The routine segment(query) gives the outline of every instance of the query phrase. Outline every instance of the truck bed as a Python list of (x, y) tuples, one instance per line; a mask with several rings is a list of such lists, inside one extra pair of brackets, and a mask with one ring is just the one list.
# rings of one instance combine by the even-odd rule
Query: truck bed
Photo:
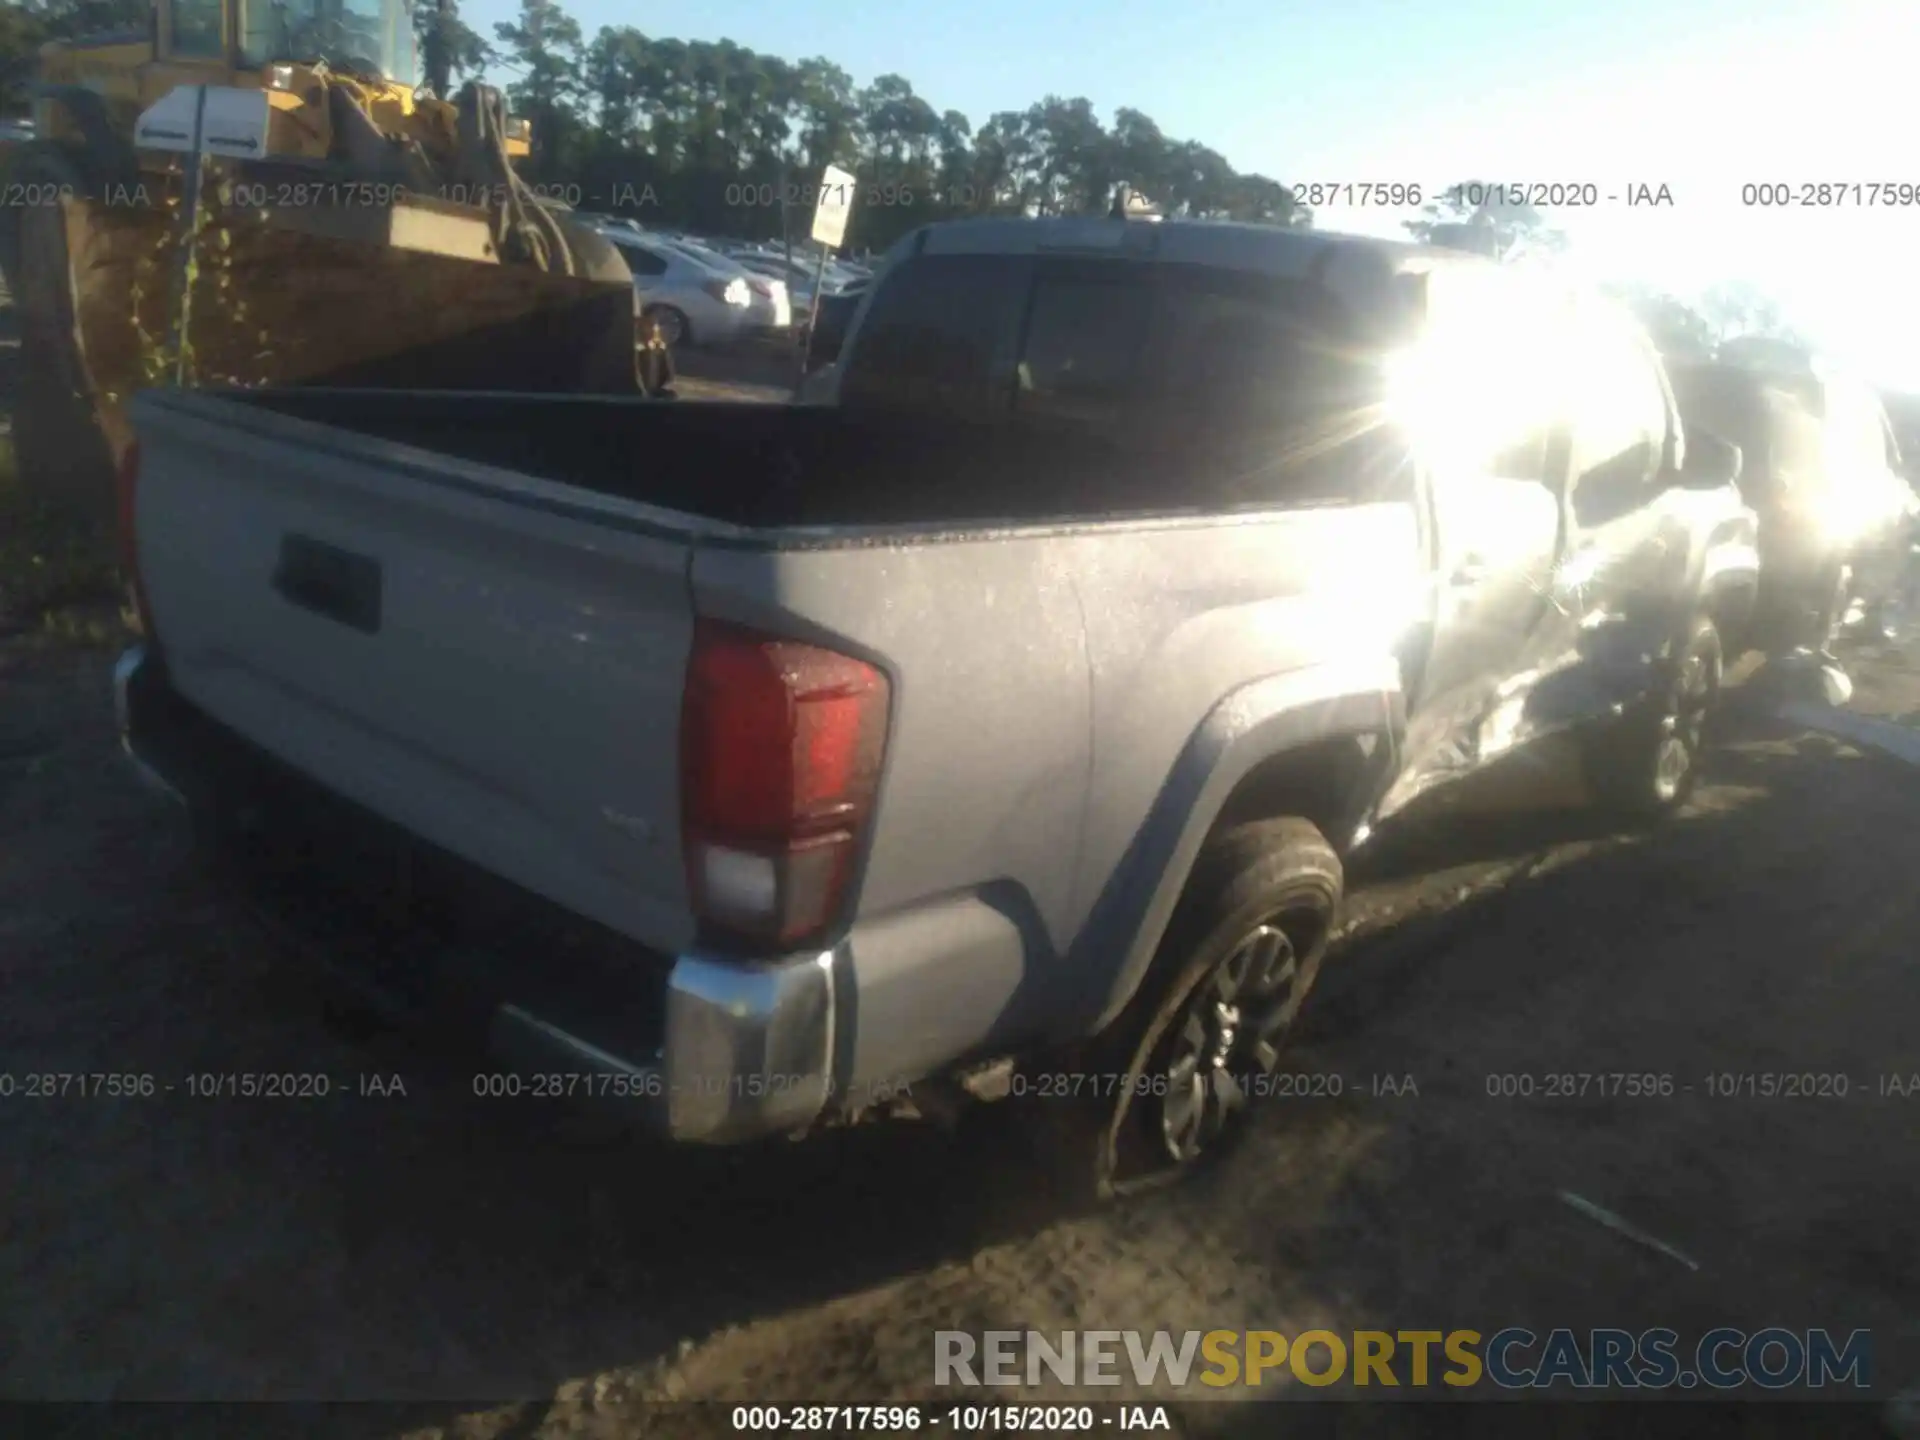
[(891, 420), (822, 407), (744, 405), (724, 402), (656, 402), (596, 397), (317, 389), (214, 392), (239, 406), (515, 471), (591, 491), (729, 524), (755, 528), (938, 525), (1215, 510), (1284, 499), (1287, 504), (1355, 496), (1351, 481), (1322, 464), (1266, 486), (1238, 465), (1207, 466), (1188, 433), (1143, 446), (1138, 437), (1077, 427), (1056, 430)]
[[(149, 624), (180, 700), (323, 787), (414, 836), (657, 953), (676, 954), (697, 939), (681, 837), (681, 710), (697, 623), (707, 619), (825, 646), (882, 667), (896, 688), (888, 750), (885, 813), (903, 839), (877, 840), (860, 894), (878, 914), (1033, 863), (1049, 877), (1035, 906), (1062, 927), (1083, 883), (1072, 867), (1101, 696), (1129, 735), (1155, 704), (1166, 746), (1183, 744), (1227, 683), (1209, 669), (1222, 625), (1247, 631), (1246, 647), (1228, 647), (1249, 674), (1283, 674), (1332, 649), (1385, 666), (1399, 613), (1388, 600), (1421, 574), (1411, 505), (1305, 504), (1299, 492), (1237, 492), (1268, 513), (1225, 519), (1240, 473), (1098, 435), (906, 426), (795, 408), (377, 392), (154, 392), (135, 397), (141, 452), (132, 516)], [(1147, 797), (1130, 793), (1114, 836), (1135, 830)], [(1168, 753), (1125, 783), (1159, 784)], [(944, 833), (933, 849), (903, 837)]]

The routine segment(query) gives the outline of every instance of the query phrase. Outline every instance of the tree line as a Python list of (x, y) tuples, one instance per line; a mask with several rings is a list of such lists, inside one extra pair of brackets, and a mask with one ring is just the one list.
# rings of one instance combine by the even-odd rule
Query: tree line
[(629, 26), (605, 26), (591, 40), (555, 0), (521, 0), (519, 16), (483, 39), (460, 19), (457, 0), (432, 0), (417, 13), (426, 85), (442, 95), (464, 77), (504, 69), (512, 108), (534, 126), (528, 177), (613, 202), (643, 196), (644, 218), (748, 238), (768, 238), (781, 230), (780, 199), (811, 205), (809, 190), (829, 163), (850, 171), (863, 183), (851, 241), (877, 250), (926, 221), (989, 213), (1066, 214), (1106, 208), (1117, 183), (1128, 182), (1173, 213), (1195, 217), (1306, 225), (1311, 217), (1289, 187), (1263, 175), (1237, 172), (1220, 153), (1198, 142), (1171, 138), (1144, 112), (1124, 107), (1105, 125), (1088, 99), (1048, 96), (1024, 109), (994, 113), (977, 125), (958, 109), (936, 107), (901, 74), (883, 74), (864, 86), (826, 57), (786, 60), (733, 43), (656, 38)]
[[(1137, 108), (1120, 107), (1107, 125), (1087, 98), (1050, 95), (1024, 109), (993, 113), (976, 126), (961, 110), (938, 108), (897, 73), (862, 85), (824, 56), (790, 61), (736, 44), (654, 37), (628, 26), (606, 26), (590, 39), (556, 0), (520, 0), (519, 14), (484, 37), (463, 20), (458, 0), (418, 0), (414, 16), (424, 85), (448, 97), (466, 80), (502, 74), (512, 110), (533, 123), (532, 152), (522, 167), (530, 180), (587, 208), (631, 214), (645, 222), (757, 240), (781, 234), (785, 199), (804, 225), (818, 177), (833, 163), (861, 180), (849, 243), (877, 251), (924, 222), (985, 214), (1055, 215), (1105, 210), (1118, 183), (1129, 183), (1172, 215), (1308, 227), (1314, 218), (1292, 187), (1262, 174), (1237, 172), (1221, 153), (1197, 141), (1172, 138)], [(0, 113), (24, 109), (37, 48), (42, 42), (145, 25), (149, 0), (16, 0), (0, 10)], [(1559, 250), (1566, 237), (1536, 209), (1499, 202), (1500, 188), (1467, 185), (1431, 200), (1406, 228), (1415, 239), (1464, 246), (1504, 259)], [(1732, 333), (1789, 333), (1776, 308), (1749, 287), (1729, 286), (1691, 302), (1641, 287), (1621, 291), (1665, 348), (1694, 354)]]

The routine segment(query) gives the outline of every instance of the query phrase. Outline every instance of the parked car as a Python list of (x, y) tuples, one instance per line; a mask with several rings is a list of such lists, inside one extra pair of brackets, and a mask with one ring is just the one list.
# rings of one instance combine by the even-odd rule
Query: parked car
[(1753, 516), (1737, 499), (1733, 448), (1681, 434), (1657, 358), (1632, 328), (1583, 298), (1551, 303), (1496, 266), (1402, 245), (1271, 227), (1166, 222), (1135, 246), (1127, 220), (980, 220), (916, 231), (891, 258), (850, 331), (832, 408), (336, 390), (146, 391), (132, 403), (140, 449), (121, 482), (143, 638), (115, 671), (126, 748), (148, 778), (189, 807), (203, 851), (294, 947), (397, 1013), (446, 1017), (515, 1065), (682, 1141), (730, 1143), (887, 1109), (909, 1084), (916, 1109), (997, 1098), (1053, 1141), (1048, 1154), (1087, 1192), (1111, 1196), (1215, 1156), (1266, 1088), (1336, 930), (1346, 855), (1416, 798), (1557, 735), (1583, 746), (1604, 803), (1653, 816), (1684, 802), (1720, 677), (1722, 625), (1738, 626), (1753, 591)]
[(784, 286), (788, 295), (792, 323), (796, 326), (806, 326), (812, 307), (812, 291), (810, 282), (788, 278), (790, 271), (776, 262), (768, 262), (757, 256), (747, 254), (734, 257), (745, 271), (769, 284), (777, 283)]
[(1916, 507), (1913, 491), (1903, 477), (1899, 446), (1884, 408), (1872, 388), (1850, 377), (1793, 363), (1792, 356), (1735, 351), (1736, 359), (1672, 365), (1672, 381), (1690, 433), (1709, 430), (1739, 446), (1743, 457), (1741, 490), (1760, 518), (1761, 588), (1757, 641), (1770, 649), (1825, 648), (1851, 612), (1877, 619), (1904, 592)]
[(797, 315), (803, 317), (812, 310), (816, 278), (820, 281), (820, 289), (829, 296), (866, 283), (860, 277), (837, 271), (830, 265), (823, 274), (817, 276), (813, 264), (797, 258), (789, 265), (781, 256), (750, 252), (736, 256), (741, 264), (764, 275), (783, 279), (788, 287)]
[(745, 277), (721, 275), (675, 244), (638, 231), (607, 226), (599, 231), (620, 250), (631, 268), (644, 313), (656, 322), (669, 345), (723, 348), (738, 344), (748, 333), (754, 296)]
[(734, 257), (740, 265), (758, 272), (787, 280), (791, 290), (811, 280), (811, 272), (796, 264), (789, 266), (777, 256), (749, 250), (736, 253)]
[(677, 238), (661, 242), (725, 277), (743, 279), (753, 294), (746, 323), (750, 330), (761, 336), (776, 336), (790, 333), (793, 322), (793, 309), (786, 282), (746, 268), (730, 257), (696, 240)]

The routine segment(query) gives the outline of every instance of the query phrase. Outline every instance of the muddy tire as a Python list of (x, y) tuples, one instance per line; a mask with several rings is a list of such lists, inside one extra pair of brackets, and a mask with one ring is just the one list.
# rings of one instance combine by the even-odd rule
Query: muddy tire
[(1685, 805), (1696, 787), (1706, 747), (1709, 723), (1719, 698), (1724, 664), (1722, 640), (1711, 618), (1697, 615), (1665, 666), (1656, 692), (1646, 703), (1631, 709), (1591, 744), (1587, 757), (1589, 780), (1598, 806), (1628, 818), (1654, 820)]
[(100, 417), (80, 344), (64, 211), (58, 206), (34, 206), (20, 211), (16, 275), (10, 278), (21, 321), (20, 391), (14, 414), (14, 445), (20, 481), (30, 496), (69, 518), (110, 555), (115, 527), (115, 451)]
[(1029, 1078), (1024, 1106), (1028, 1131), (1058, 1198), (1074, 1209), (1171, 1183), (1228, 1155), (1242, 1138), (1323, 962), (1342, 894), (1343, 872), (1339, 858), (1317, 828), (1302, 819), (1286, 818), (1243, 824), (1215, 835), (1203, 850), (1140, 992), (1109, 1029), (1072, 1062), (1086, 1093), (1061, 1096), (1038, 1075)]

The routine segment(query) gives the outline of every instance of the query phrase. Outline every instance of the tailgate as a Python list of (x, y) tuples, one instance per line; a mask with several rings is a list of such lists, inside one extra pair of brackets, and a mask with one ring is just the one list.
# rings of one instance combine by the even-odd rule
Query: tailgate
[(141, 580), (175, 688), (193, 704), (313, 778), (423, 838), (652, 948), (676, 951), (693, 937), (679, 845), (676, 727), (692, 621), (687, 573), (693, 537), (663, 512), (202, 396), (145, 394), (133, 408), (142, 446), (135, 519)]

